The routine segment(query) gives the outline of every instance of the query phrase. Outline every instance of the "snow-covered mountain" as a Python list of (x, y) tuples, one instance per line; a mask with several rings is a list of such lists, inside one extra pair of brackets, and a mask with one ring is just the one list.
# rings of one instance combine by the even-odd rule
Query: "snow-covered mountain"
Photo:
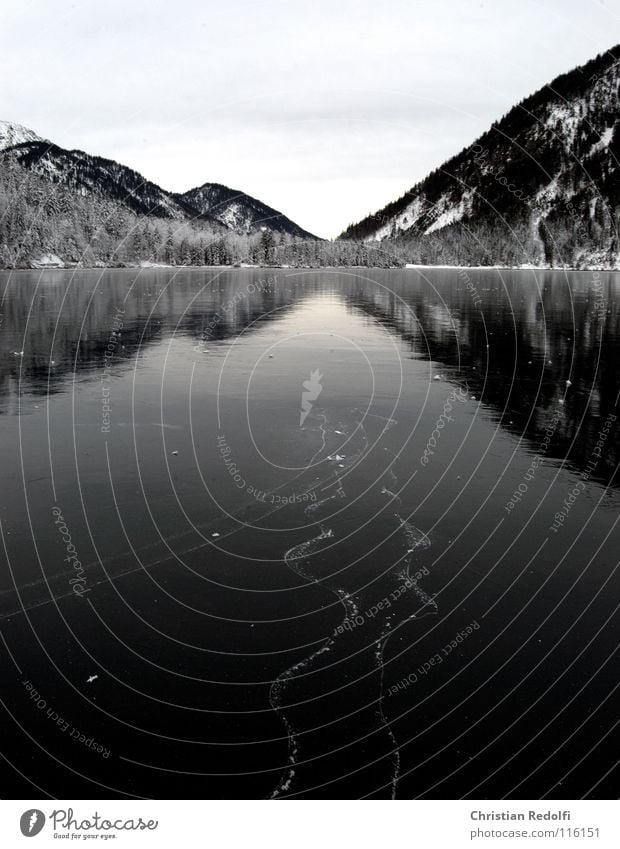
[(240, 233), (251, 234), (266, 229), (303, 238), (317, 238), (300, 227), (282, 213), (239, 190), (231, 189), (218, 183), (205, 183), (205, 184), (175, 197), (179, 202), (187, 204), (203, 214), (211, 216), (228, 228)]
[(135, 171), (112, 160), (90, 155), (80, 150), (67, 150), (47, 141), (27, 140), (4, 150), (6, 155), (10, 155), (22, 166), (55, 184), (59, 184), (83, 196), (88, 195), (107, 200), (119, 201), (137, 215), (147, 215), (175, 220), (182, 220), (195, 214), (194, 210), (187, 209), (167, 192)]
[(41, 138), (34, 132), (14, 123), (0, 122), (0, 151), (14, 162), (45, 179), (79, 194), (120, 203), (136, 215), (168, 219), (172, 221), (202, 221), (216, 231), (230, 231), (243, 235), (265, 230), (308, 238), (312, 236), (284, 215), (245, 193), (217, 184), (207, 184), (183, 194), (176, 194), (167, 191), (132, 169), (115, 161), (76, 150), (68, 150)]
[(461, 251), (461, 260), (472, 261), (466, 242), (478, 242), (480, 255), (487, 262), (531, 262), (547, 265), (574, 265), (599, 264), (616, 268), (619, 260), (618, 223), (620, 208), (620, 45), (555, 80), (514, 107), (471, 145), (427, 176), (397, 200), (345, 230), (340, 238), (385, 242), (385, 247), (414, 245), (439, 261), (458, 261)]
[(0, 121), (0, 151), (25, 142), (39, 142), (44, 140), (31, 130), (17, 123), (6, 121)]

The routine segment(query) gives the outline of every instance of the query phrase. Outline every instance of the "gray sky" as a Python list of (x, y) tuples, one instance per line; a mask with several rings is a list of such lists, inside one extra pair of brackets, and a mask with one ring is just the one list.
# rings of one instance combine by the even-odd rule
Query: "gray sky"
[(300, 225), (321, 236), (334, 236), (349, 224), (397, 197), (449, 156), (464, 147), (519, 100), (563, 72), (620, 42), (620, 0), (485, 0), (356, 0), (124, 0), (0, 0), (1, 73), (0, 119), (16, 121), (63, 146), (113, 158), (136, 169), (165, 188), (182, 191), (210, 180), (239, 188), (281, 210)]

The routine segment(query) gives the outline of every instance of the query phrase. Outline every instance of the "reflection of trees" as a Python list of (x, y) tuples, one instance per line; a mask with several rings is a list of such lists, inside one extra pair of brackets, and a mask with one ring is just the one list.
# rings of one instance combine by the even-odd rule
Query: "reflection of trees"
[[(122, 334), (111, 361), (113, 368), (120, 368), (172, 332), (197, 340), (225, 340), (250, 327), (257, 329), (308, 297), (327, 292), (338, 295), (352, 309), (400, 337), (416, 355), (438, 362), (456, 380), (467, 385), (515, 433), (524, 432), (535, 451), (571, 379), (561, 420), (546, 456), (568, 457), (579, 468), (586, 466), (606, 415), (613, 412), (619, 385), (615, 366), (620, 350), (620, 320), (611, 275), (602, 275), (605, 309), (597, 305), (590, 274), (572, 275), (569, 280), (561, 274), (467, 270), (467, 275), (482, 300), (477, 307), (462, 272), (453, 269), (429, 271), (428, 281), (422, 273), (407, 271), (317, 274), (262, 271), (233, 272), (183, 271), (174, 273), (125, 271), (76, 273), (71, 283), (54, 272), (14, 274), (9, 283), (3, 309), (0, 384), (4, 411), (15, 408), (20, 378), (22, 391), (45, 395), (59, 391), (73, 372), (100, 370), (118, 309), (124, 309)], [(607, 479), (617, 463), (618, 447), (610, 437), (596, 472)], [(23, 349), (23, 358), (12, 354)]]
[[(358, 285), (353, 304), (407, 340), (412, 350), (451, 369), (452, 377), (466, 383), (474, 394), (495, 410), (501, 424), (531, 440), (533, 452), (538, 449), (561, 398), (563, 414), (547, 456), (567, 458), (581, 471), (589, 461), (605, 417), (614, 411), (620, 385), (615, 366), (620, 350), (620, 320), (611, 277), (607, 275), (604, 287), (605, 311), (598, 309), (589, 273), (567, 278), (546, 272), (527, 279), (523, 273), (500, 280), (497, 272), (468, 273), (484, 300), (477, 308), (455, 270), (431, 274), (434, 283), (441, 279), (437, 294), (421, 277), (392, 273), (390, 293), (375, 285)], [(619, 461), (617, 444), (608, 438), (596, 475), (607, 481)], [(573, 386), (567, 391), (567, 379)]]
[[(123, 321), (121, 335), (107, 364), (121, 369), (171, 332), (201, 338), (205, 328), (211, 325), (209, 339), (227, 339), (257, 320), (277, 317), (279, 308), (293, 301), (291, 293), (275, 287), (254, 293), (239, 292), (238, 281), (225, 274), (212, 282), (213, 273), (177, 272), (168, 285), (169, 277), (152, 272), (116, 271), (102, 276), (95, 272), (77, 273), (72, 283), (54, 273), (20, 273), (13, 275), (6, 294), (2, 317), (2, 345), (0, 357), (0, 412), (14, 408), (20, 381), (22, 391), (38, 395), (59, 392), (72, 374), (103, 369), (108, 344), (117, 318)], [(253, 281), (248, 275), (245, 285)], [(14, 354), (23, 350), (23, 357)]]

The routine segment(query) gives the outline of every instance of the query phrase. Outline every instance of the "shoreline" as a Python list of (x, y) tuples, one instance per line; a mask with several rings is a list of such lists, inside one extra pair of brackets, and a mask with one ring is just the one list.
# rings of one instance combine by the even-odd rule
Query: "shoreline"
[(491, 265), (483, 266), (457, 265), (435, 265), (407, 264), (400, 266), (335, 265), (329, 266), (268, 266), (247, 264), (237, 265), (169, 265), (152, 263), (147, 265), (83, 265), (79, 264), (23, 266), (0, 269), (0, 273), (8, 273), (28, 271), (58, 271), (62, 272), (77, 271), (129, 271), (192, 270), (230, 270), (237, 271), (250, 270), (277, 271), (320, 271), (356, 269), (358, 270), (403, 271), (438, 270), (515, 271), (590, 273), (596, 271), (614, 274), (620, 274), (620, 267), (612, 267), (593, 265), (586, 268), (578, 268), (566, 266), (553, 267), (528, 265), (516, 266)]

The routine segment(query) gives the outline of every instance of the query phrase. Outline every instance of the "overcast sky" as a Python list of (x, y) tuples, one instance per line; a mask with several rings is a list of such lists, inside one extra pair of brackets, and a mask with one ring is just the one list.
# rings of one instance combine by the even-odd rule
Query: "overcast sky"
[(239, 188), (286, 213), (300, 225), (321, 236), (335, 236), (349, 223), (393, 200), (477, 136), (519, 100), (560, 74), (620, 42), (620, 0), (486, 0), (249, 0), (63, 0), (0, 0), (1, 73), (0, 119), (16, 121), (63, 146), (113, 158), (136, 169), (165, 188), (182, 191), (210, 180)]

